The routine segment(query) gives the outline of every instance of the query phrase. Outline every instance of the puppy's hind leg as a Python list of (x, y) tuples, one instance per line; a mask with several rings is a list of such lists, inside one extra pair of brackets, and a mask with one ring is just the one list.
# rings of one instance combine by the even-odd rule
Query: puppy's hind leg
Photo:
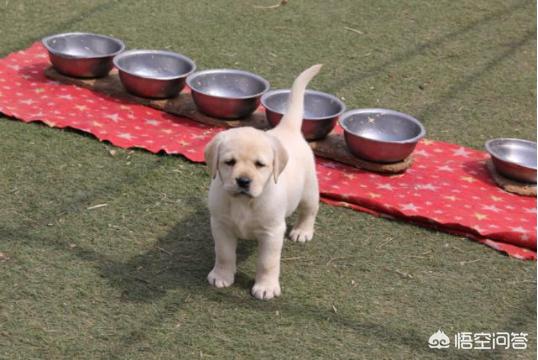
[(303, 196), (298, 206), (298, 218), (294, 226), (290, 232), (289, 237), (292, 241), (303, 243), (312, 240), (314, 231), (314, 225), (319, 207), (319, 193), (317, 181), (315, 180), (306, 184), (304, 189)]
[(231, 286), (233, 283), (236, 270), (236, 256), (237, 238), (224, 226), (215, 219), (211, 218), (211, 229), (215, 245), (215, 263), (214, 267), (207, 277), (210, 284), (215, 287), (220, 288)]

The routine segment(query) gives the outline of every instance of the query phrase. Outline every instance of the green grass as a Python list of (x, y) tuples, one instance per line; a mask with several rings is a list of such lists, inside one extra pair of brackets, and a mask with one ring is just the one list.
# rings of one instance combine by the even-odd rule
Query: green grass
[[(251, 242), (240, 243), (239, 272), (235, 286), (221, 291), (210, 288), (204, 280), (214, 261), (205, 198), (209, 178), (204, 167), (178, 158), (122, 149), (110, 156), (111, 146), (79, 133), (0, 118), (0, 251), (10, 258), (0, 263), (0, 359), (171, 359), (182, 358), (243, 359), (347, 359), (482, 358), (536, 358), (536, 263), (510, 259), (484, 246), (462, 238), (322, 204), (314, 241), (304, 246), (286, 242), (283, 255), (282, 298), (262, 303), (248, 296), (255, 270), (256, 244)], [(277, 0), (197, 1), (20, 1), (0, 1), (0, 55), (4, 56), (48, 34), (66, 31), (90, 31), (115, 35), (132, 47), (166, 48), (190, 55), (201, 68), (236, 66), (268, 77), (274, 87), (286, 87), (302, 69), (316, 62), (326, 65), (311, 86), (343, 96), (349, 107), (377, 106), (397, 109), (418, 116), (427, 127), (429, 138), (480, 148), (488, 137), (536, 137), (536, 5), (527, 1), (422, 1), (290, 0), (288, 5), (274, 10), (255, 9), (252, 5), (271, 5)], [(460, 331), (485, 332), (513, 331), (529, 333), (529, 351), (434, 351), (427, 348), (427, 338), (439, 328), (451, 335)], [(105, 207), (87, 210), (94, 205), (107, 203)]]

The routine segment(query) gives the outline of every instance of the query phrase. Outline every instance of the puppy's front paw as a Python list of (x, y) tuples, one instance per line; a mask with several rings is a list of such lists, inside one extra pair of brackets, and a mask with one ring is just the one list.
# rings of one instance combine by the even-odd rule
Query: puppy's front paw
[(303, 243), (312, 240), (313, 236), (313, 229), (312, 229), (293, 228), (289, 234), (289, 238), (293, 241)]
[(208, 280), (211, 285), (218, 288), (223, 288), (228, 287), (232, 285), (234, 281), (234, 275), (235, 274), (222, 271), (218, 271), (214, 268), (208, 275)]
[(281, 291), (280, 286), (278, 281), (274, 282), (268, 282), (256, 282), (251, 290), (251, 294), (256, 298), (260, 300), (269, 300), (273, 298), (281, 295)]

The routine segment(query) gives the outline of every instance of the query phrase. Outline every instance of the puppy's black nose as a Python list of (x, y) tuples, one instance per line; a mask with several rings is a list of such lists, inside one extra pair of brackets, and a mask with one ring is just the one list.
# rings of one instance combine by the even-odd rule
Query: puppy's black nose
[(239, 187), (244, 189), (248, 189), (249, 186), (252, 180), (250, 178), (246, 177), (238, 177), (237, 179), (236, 177), (236, 182)]

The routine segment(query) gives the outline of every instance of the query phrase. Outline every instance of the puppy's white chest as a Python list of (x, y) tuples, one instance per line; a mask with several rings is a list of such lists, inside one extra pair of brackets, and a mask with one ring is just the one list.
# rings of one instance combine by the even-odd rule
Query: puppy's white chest
[(230, 217), (234, 231), (239, 238), (248, 239), (255, 238), (256, 234), (254, 232), (255, 229), (259, 227), (258, 224), (259, 219), (255, 215), (255, 213), (251, 207), (246, 204), (240, 203), (235, 203), (230, 208)]

